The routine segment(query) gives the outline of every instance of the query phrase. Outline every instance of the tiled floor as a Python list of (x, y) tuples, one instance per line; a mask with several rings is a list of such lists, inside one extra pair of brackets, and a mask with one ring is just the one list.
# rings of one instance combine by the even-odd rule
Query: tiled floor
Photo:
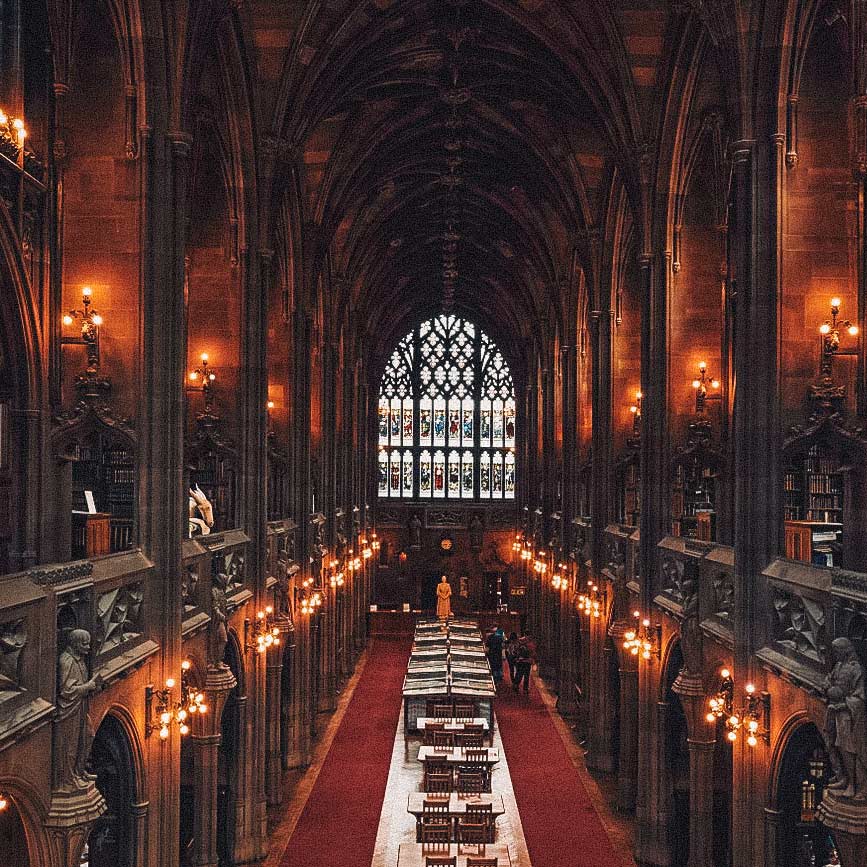
[[(396, 867), (399, 844), (415, 842), (415, 819), (407, 810), (409, 792), (419, 791), (423, 768), (416, 758), (420, 741), (415, 737), (405, 740), (402, 716), (397, 728), (382, 813), (371, 867)], [(512, 867), (531, 867), (528, 853), (512, 787), (508, 764), (498, 732), (495, 727), (493, 745), (500, 748), (501, 759), (492, 771), (492, 793), (502, 795), (506, 811), (497, 821), (497, 842), (507, 844)]]

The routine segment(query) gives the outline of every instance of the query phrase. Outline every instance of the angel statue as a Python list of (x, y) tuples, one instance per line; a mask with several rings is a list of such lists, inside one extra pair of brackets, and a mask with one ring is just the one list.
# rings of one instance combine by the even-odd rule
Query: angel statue
[[(189, 537), (196, 535), (209, 535), (214, 524), (213, 506), (197, 484), (195, 488), (189, 488)], [(195, 517), (197, 512), (200, 517)]]

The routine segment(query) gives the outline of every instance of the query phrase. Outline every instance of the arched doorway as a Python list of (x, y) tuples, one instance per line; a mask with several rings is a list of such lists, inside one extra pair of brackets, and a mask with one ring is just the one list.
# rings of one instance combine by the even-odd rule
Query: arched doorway
[(7, 794), (3, 794), (6, 804), (6, 808), (0, 811), (0, 852), (9, 856), (9, 864), (14, 863), (18, 867), (31, 867), (27, 837), (24, 822), (17, 806), (15, 799)]
[(689, 854), (690, 780), (690, 764), (687, 720), (678, 696), (672, 688), (683, 666), (683, 657), (681, 648), (678, 642), (670, 652), (664, 676), (665, 726), (665, 757), (670, 796), (668, 838), (672, 867), (686, 867)]
[(89, 764), (90, 772), (96, 776), (96, 785), (106, 802), (106, 811), (94, 824), (85, 847), (89, 867), (136, 867), (136, 854), (135, 826), (132, 808), (136, 801), (136, 774), (131, 745), (121, 722), (110, 713), (104, 719), (96, 733), (91, 749)]
[(783, 750), (776, 779), (776, 808), (778, 812), (775, 864), (779, 867), (810, 867), (814, 864), (838, 863), (834, 860), (835, 845), (832, 835), (821, 823), (815, 813), (830, 775), (830, 765), (819, 730), (812, 722), (805, 722), (796, 727), (788, 739)]

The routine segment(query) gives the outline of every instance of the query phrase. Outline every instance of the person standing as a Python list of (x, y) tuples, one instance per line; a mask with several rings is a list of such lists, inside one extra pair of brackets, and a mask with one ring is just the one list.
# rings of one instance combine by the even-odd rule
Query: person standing
[(486, 642), (487, 656), (495, 686), (498, 687), (502, 681), (503, 673), (503, 649), (505, 640), (505, 636), (501, 627), (497, 626), (495, 630), (490, 634)]
[(510, 682), (514, 685), (516, 678), (516, 664), (518, 655), (519, 645), (518, 636), (516, 632), (512, 631), (507, 640), (505, 648), (505, 656), (509, 668), (510, 678)]
[(522, 681), (525, 695), (529, 693), (529, 686), (530, 674), (533, 663), (533, 656), (531, 647), (527, 636), (522, 636), (519, 642), (518, 652), (516, 662), (516, 668), (517, 678), (513, 683), (514, 692), (518, 692)]

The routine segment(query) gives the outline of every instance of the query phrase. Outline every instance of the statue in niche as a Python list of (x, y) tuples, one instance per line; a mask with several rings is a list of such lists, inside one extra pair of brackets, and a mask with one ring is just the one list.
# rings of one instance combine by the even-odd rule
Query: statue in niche
[(417, 513), (414, 513), (410, 519), (409, 523), (410, 547), (414, 549), (421, 549), (421, 535), (422, 523)]
[(0, 625), (0, 693), (7, 691), (18, 691), (21, 687), (20, 661), (22, 651), (27, 641), (27, 633), (23, 619)]
[(55, 726), (55, 766), (57, 770), (57, 789), (71, 791), (90, 787), (95, 777), (86, 771), (93, 736), (93, 731), (88, 715), (88, 697), (103, 686), (101, 675), (89, 677), (87, 658), (90, 652), (91, 638), (90, 633), (83, 629), (74, 629), (69, 633), (67, 646), (58, 659), (58, 693), (57, 704), (58, 714)]
[(829, 791), (837, 793), (839, 797), (860, 801), (867, 799), (867, 715), (865, 711), (865, 692), (863, 667), (858, 659), (852, 642), (847, 638), (842, 637), (834, 640), (831, 646), (836, 662), (824, 683), (824, 693), (828, 702), (823, 735), (835, 780), (827, 787)]
[(278, 616), (292, 620), (292, 614), (289, 597), (290, 581), (300, 570), (300, 566), (296, 563), (287, 559), (285, 555), (281, 555), (277, 562), (276, 576), (277, 582), (277, 603), (276, 607)]
[(220, 574), (217, 581), (212, 586), (212, 606), (209, 639), (210, 637), (210, 666), (223, 669), (229, 668), (224, 661), (225, 648), (228, 641), (228, 607), (225, 589), (225, 583), (227, 576)]
[(681, 644), (686, 670), (691, 674), (700, 676), (702, 671), (702, 637), (699, 614), (699, 595), (694, 581), (688, 578), (683, 582), (682, 589), (683, 620), (680, 627), (681, 635)]
[(470, 544), (471, 550), (479, 551), (482, 549), (483, 539), (483, 524), (478, 514), (474, 514), (470, 520), (468, 525)]

